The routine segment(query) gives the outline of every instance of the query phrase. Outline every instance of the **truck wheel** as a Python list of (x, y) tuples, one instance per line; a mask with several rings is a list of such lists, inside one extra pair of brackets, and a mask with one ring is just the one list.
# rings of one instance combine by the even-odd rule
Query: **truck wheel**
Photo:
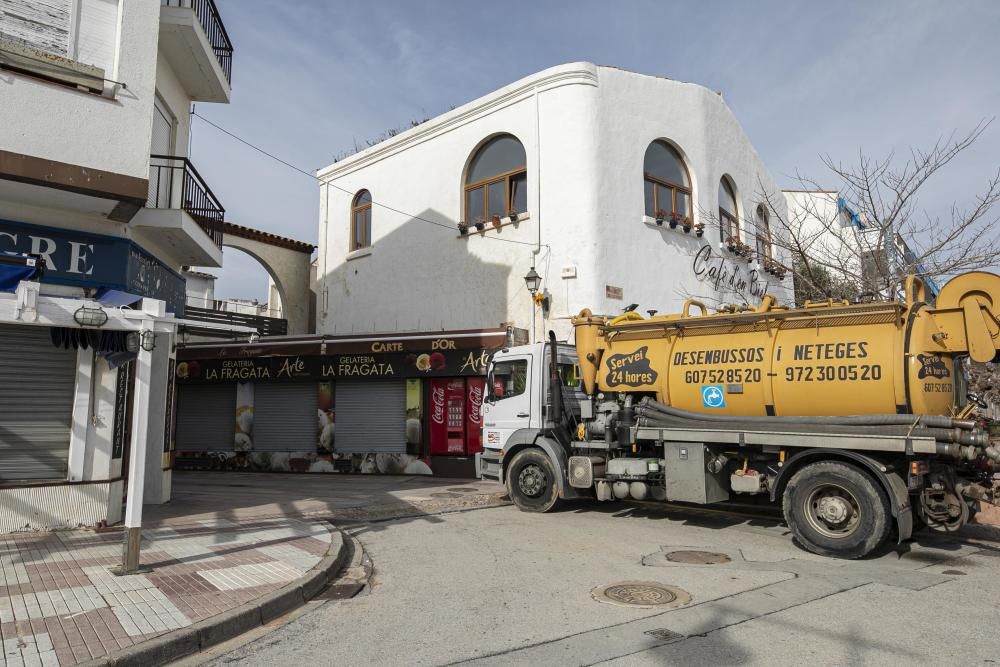
[(556, 479), (557, 473), (548, 455), (536, 448), (530, 448), (517, 453), (508, 467), (506, 478), (507, 490), (514, 504), (522, 511), (537, 512), (547, 512), (554, 508), (559, 502)]
[(838, 462), (820, 462), (807, 465), (794, 474), (784, 491), (783, 510), (787, 524), (803, 547), (815, 554), (848, 559), (861, 558), (876, 549), (887, 537), (891, 528), (891, 513), (888, 499), (876, 481), (854, 466)]

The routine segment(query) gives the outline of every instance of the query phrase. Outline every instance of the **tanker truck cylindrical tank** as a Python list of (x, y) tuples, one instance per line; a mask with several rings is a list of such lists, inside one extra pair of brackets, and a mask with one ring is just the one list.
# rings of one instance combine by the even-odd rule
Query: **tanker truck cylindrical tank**
[(955, 391), (953, 355), (943, 347), (932, 309), (919, 302), (905, 304), (895, 302), (875, 304), (839, 304), (813, 308), (699, 316), (681, 315), (626, 320), (597, 327), (590, 312), (575, 321), (578, 340), (584, 337), (588, 364), (598, 392), (652, 392), (659, 401), (684, 410), (713, 414), (773, 416), (850, 415), (909, 413), (948, 415), (953, 404)]

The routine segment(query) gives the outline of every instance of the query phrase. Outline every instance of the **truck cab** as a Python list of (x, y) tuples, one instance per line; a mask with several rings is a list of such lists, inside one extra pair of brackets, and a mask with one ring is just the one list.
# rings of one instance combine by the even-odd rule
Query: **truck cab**
[[(482, 452), (476, 455), (477, 476), (504, 482), (502, 463), (505, 455), (509, 459), (518, 448), (536, 443), (546, 429), (551, 427), (552, 406), (549, 389), (552, 343), (537, 343), (528, 345), (505, 348), (495, 353), (490, 360), (485, 394), (481, 409), (483, 429), (482, 438)], [(570, 420), (578, 420), (585, 395), (582, 391), (577, 364), (575, 346), (558, 342), (555, 347), (559, 377), (562, 388), (562, 410), (569, 413)]]

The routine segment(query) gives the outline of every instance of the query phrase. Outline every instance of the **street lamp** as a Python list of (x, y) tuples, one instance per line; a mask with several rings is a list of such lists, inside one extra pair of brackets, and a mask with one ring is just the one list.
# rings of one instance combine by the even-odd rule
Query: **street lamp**
[(525, 282), (528, 290), (534, 296), (537, 292), (541, 282), (541, 277), (537, 273), (534, 266), (532, 265), (528, 273), (524, 277)]
[(529, 271), (524, 277), (525, 284), (532, 297), (531, 343), (535, 343), (535, 325), (537, 301), (536, 296), (541, 282), (541, 278), (532, 265)]

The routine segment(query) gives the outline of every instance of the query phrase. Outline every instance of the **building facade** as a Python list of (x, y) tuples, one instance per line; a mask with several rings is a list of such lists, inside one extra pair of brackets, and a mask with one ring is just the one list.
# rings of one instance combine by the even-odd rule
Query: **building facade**
[(193, 342), (179, 347), (176, 371), (178, 422), (175, 463), (178, 468), (251, 471), (384, 474), (426, 474), (469, 477), (474, 475), (474, 455), (482, 449), (480, 407), (485, 389), (486, 362), (492, 352), (511, 343), (511, 331), (496, 329), (350, 336), (265, 337), (251, 344)]
[(0, 237), (0, 252), (44, 266), (44, 274), (10, 286), (0, 302), (0, 458), (0, 530), (114, 523), (120, 519), (130, 455), (145, 460), (143, 494), (146, 503), (164, 503), (170, 496), (176, 331), (185, 308), (184, 266), (221, 267), (224, 207), (187, 157), (191, 102), (229, 103), (233, 48), (212, 0), (57, 0), (41, 3), (24, 0), (0, 1)]
[[(933, 277), (927, 274), (919, 259), (900, 234), (890, 230), (882, 224), (872, 221), (841, 193), (835, 190), (787, 190), (783, 192), (788, 216), (782, 225), (790, 234), (793, 240), (787, 247), (807, 257), (813, 269), (825, 272), (834, 280), (852, 286), (858, 297), (888, 299), (899, 298), (902, 277), (911, 272), (921, 276), (932, 295), (936, 295), (940, 288)], [(888, 285), (887, 281), (898, 283), (894, 288)]]
[[(792, 301), (791, 276), (781, 277), (787, 260), (772, 239), (765, 200), (784, 207), (778, 188), (721, 95), (701, 86), (584, 63), (571, 63), (534, 74), (320, 170), (320, 242), (317, 284), (317, 332), (329, 335), (511, 326), (541, 334), (552, 328), (561, 340), (571, 339), (570, 319), (584, 307), (614, 315), (633, 303), (641, 310), (676, 312), (691, 297), (712, 306), (753, 303), (769, 292), (785, 303)], [(539, 307), (526, 288), (524, 278), (532, 267), (541, 278)]]

